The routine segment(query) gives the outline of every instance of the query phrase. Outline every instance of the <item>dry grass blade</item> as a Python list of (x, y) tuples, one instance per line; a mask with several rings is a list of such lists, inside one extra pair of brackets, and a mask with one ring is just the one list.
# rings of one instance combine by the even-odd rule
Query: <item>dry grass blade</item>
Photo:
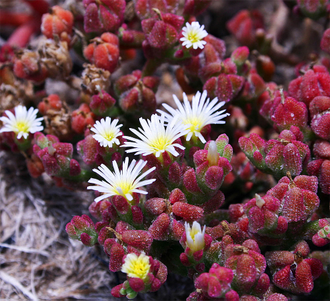
[(64, 300), (69, 298), (95, 300), (111, 300), (110, 289), (117, 284), (114, 280), (114, 276), (108, 269), (108, 259), (96, 248), (90, 248), (83, 246), (80, 242), (70, 241), (65, 231), (65, 226), (74, 215), (88, 214), (87, 207), (93, 201), (92, 194), (83, 192), (70, 192), (57, 188), (48, 178), (31, 179), (26, 170), (24, 160), (21, 156), (0, 152), (0, 291), (0, 300), (22, 300), (26, 299), (37, 300)]
[(38, 300), (38, 298), (27, 289), (18, 281), (13, 277), (1, 271), (0, 272), (0, 278), (4, 281), (10, 284), (19, 290), (25, 295), (34, 301)]

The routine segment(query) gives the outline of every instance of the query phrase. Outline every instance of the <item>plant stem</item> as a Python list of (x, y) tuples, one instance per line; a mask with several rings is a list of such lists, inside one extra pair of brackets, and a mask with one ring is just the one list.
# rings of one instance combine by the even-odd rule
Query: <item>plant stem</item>
[(24, 0), (24, 2), (25, 2), (33, 9), (35, 13), (39, 14), (40, 16), (48, 12), (49, 10), (49, 5), (47, 1), (43, 0)]
[(40, 26), (40, 24), (39, 20), (33, 20), (33, 19), (17, 28), (11, 35), (7, 42), (8, 45), (12, 46), (21, 47), (25, 47), (29, 41), (31, 36), (36, 32), (37, 32)]
[(161, 65), (163, 61), (160, 59), (148, 59), (144, 66), (142, 73), (142, 78), (146, 76), (152, 76), (160, 65)]
[(0, 25), (5, 26), (16, 26), (14, 27), (20, 26), (25, 23), (26, 23), (33, 18), (31, 15), (22, 13), (15, 13), (2, 10), (0, 10)]

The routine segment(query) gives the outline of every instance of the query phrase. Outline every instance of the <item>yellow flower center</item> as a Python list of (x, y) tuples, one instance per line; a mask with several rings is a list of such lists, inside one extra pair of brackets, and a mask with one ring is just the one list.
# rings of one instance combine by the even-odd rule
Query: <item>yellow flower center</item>
[(196, 31), (192, 31), (187, 34), (187, 38), (191, 43), (195, 43), (200, 41), (200, 37), (199, 39), (198, 34)]
[(169, 145), (171, 145), (171, 141), (168, 140), (167, 137), (161, 136), (156, 138), (152, 141), (150, 141), (150, 146), (155, 152), (159, 151), (166, 150)]
[(194, 242), (195, 244), (195, 235), (200, 232), (196, 229), (194, 228), (193, 227), (190, 233), (190, 236)]
[(115, 138), (115, 134), (112, 130), (111, 133), (109, 130), (107, 133), (106, 131), (103, 137), (105, 139), (108, 141), (110, 141)]
[(193, 254), (195, 252), (203, 249), (205, 245), (204, 235), (205, 231), (205, 228), (202, 230), (200, 226), (197, 222), (194, 222), (191, 229), (188, 224), (185, 224), (186, 234), (187, 239), (186, 242), (187, 248), (188, 246), (190, 250)]
[(200, 118), (194, 116), (194, 117), (187, 118), (186, 120), (183, 120), (183, 123), (186, 125), (190, 125), (188, 129), (192, 132), (200, 130), (202, 126), (202, 122), (201, 122)]
[[(134, 188), (131, 182), (125, 181), (122, 180), (121, 182), (117, 183), (116, 187), (115, 185), (115, 190), (116, 194), (121, 195), (124, 197), (128, 197), (127, 196), (128, 193), (129, 195)], [(130, 198), (129, 201), (131, 200)]]
[(133, 277), (142, 279), (143, 281), (147, 276), (151, 266), (149, 263), (149, 257), (141, 253), (138, 258), (135, 254), (130, 254), (126, 257), (125, 262), (122, 268), (122, 272), (127, 273), (129, 277)]
[(19, 121), (21, 122), (17, 122), (16, 125), (17, 133), (21, 132), (26, 133), (30, 132), (29, 131), (29, 127), (27, 123), (23, 121)]
[(139, 261), (138, 260), (135, 264), (134, 269), (134, 273), (140, 278), (145, 278), (146, 275), (149, 269), (145, 264)]

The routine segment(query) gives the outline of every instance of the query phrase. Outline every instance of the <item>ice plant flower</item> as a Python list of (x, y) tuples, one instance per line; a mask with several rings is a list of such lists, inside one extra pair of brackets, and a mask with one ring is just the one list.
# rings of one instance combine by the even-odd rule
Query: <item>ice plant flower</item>
[(190, 25), (187, 21), (186, 26), (185, 25), (182, 29), (182, 33), (183, 37), (179, 40), (182, 42), (182, 46), (186, 46), (184, 47), (189, 48), (192, 46), (195, 49), (199, 48), (203, 50), (205, 43), (206, 45), (206, 41), (203, 40), (208, 34), (206, 30), (204, 30), (204, 25), (200, 26), (199, 22), (192, 22)]
[(140, 117), (140, 121), (142, 129), (140, 127), (138, 132), (136, 129), (130, 128), (130, 130), (139, 138), (135, 138), (128, 136), (123, 137), (130, 141), (124, 143), (123, 147), (133, 147), (125, 151), (129, 153), (135, 152), (136, 156), (141, 154), (145, 156), (153, 154), (157, 157), (159, 157), (161, 153), (167, 151), (175, 157), (179, 155), (175, 148), (176, 147), (183, 150), (186, 148), (178, 143), (174, 143), (177, 139), (187, 133), (183, 125), (177, 122), (176, 118), (169, 122), (167, 126), (165, 126), (165, 116), (161, 116), (154, 114), (151, 116), (151, 120), (146, 120)]
[(149, 262), (149, 257), (147, 256), (142, 252), (138, 257), (135, 253), (130, 253), (125, 257), (123, 266), (122, 267), (121, 271), (126, 274), (130, 277), (135, 278), (139, 278), (143, 280), (147, 277), (148, 274), (151, 267), (150, 263)]
[(202, 95), (199, 91), (193, 96), (191, 104), (189, 101), (185, 93), (183, 93), (183, 99), (184, 101), (182, 105), (180, 101), (174, 94), (173, 97), (178, 109), (175, 109), (170, 106), (166, 104), (163, 104), (164, 108), (171, 114), (158, 110), (159, 113), (165, 116), (167, 121), (170, 122), (173, 118), (177, 118), (179, 122), (181, 122), (188, 131), (186, 138), (187, 141), (189, 141), (193, 135), (199, 138), (202, 143), (206, 143), (206, 139), (202, 136), (201, 131), (203, 127), (209, 124), (224, 124), (225, 121), (220, 120), (230, 115), (229, 113), (225, 113), (224, 114), (225, 110), (218, 111), (225, 103), (224, 101), (220, 102), (215, 97), (211, 102), (210, 99), (206, 99), (207, 95), (207, 91), (204, 91)]
[(194, 221), (192, 226), (191, 229), (189, 223), (185, 222), (186, 241), (186, 245), (193, 253), (200, 250), (204, 249), (205, 243), (204, 237), (206, 228), (205, 224), (202, 231), (201, 226), (198, 222)]
[(99, 122), (98, 120), (90, 130), (96, 134), (92, 136), (94, 139), (99, 142), (99, 144), (103, 147), (112, 147), (113, 143), (117, 144), (119, 146), (120, 142), (117, 138), (117, 137), (122, 135), (122, 134), (119, 129), (122, 125), (117, 125), (118, 121), (118, 119), (114, 119), (112, 122), (110, 117), (106, 117), (106, 119), (102, 118)]
[(144, 168), (147, 162), (141, 160), (136, 165), (136, 160), (134, 160), (129, 164), (129, 160), (127, 156), (123, 164), (122, 169), (120, 172), (116, 161), (112, 161), (114, 172), (110, 171), (108, 167), (103, 164), (96, 169), (93, 169), (93, 171), (106, 180), (101, 181), (97, 179), (91, 178), (88, 182), (97, 185), (95, 186), (88, 186), (87, 189), (89, 189), (103, 193), (103, 194), (95, 199), (95, 202), (98, 202), (106, 198), (116, 195), (120, 195), (124, 197), (129, 201), (133, 200), (133, 193), (147, 194), (147, 192), (138, 188), (153, 183), (156, 179), (150, 179), (142, 181), (140, 180), (152, 172), (156, 168), (154, 167), (148, 170), (140, 175), (141, 170)]
[(5, 112), (8, 117), (4, 116), (0, 118), (4, 125), (0, 130), (0, 133), (5, 132), (13, 132), (17, 135), (17, 139), (19, 139), (23, 136), (25, 140), (30, 133), (34, 133), (43, 130), (43, 126), (40, 124), (44, 117), (36, 118), (39, 109), (30, 108), (29, 110), (24, 106), (18, 105), (15, 109), (15, 116), (11, 111), (7, 110)]

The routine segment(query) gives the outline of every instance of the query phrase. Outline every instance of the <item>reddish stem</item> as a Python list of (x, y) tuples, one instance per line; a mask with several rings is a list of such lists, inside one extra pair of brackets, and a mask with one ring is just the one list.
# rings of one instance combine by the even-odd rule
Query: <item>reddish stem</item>
[(21, 25), (27, 22), (33, 18), (31, 15), (22, 13), (17, 13), (9, 12), (4, 10), (0, 10), (0, 25), (5, 25), (14, 26), (16, 27)]
[(44, 0), (24, 0), (35, 12), (41, 16), (49, 11), (49, 4)]
[(39, 30), (40, 24), (40, 20), (33, 19), (17, 28), (11, 35), (7, 41), (7, 45), (19, 47), (25, 47), (29, 41), (31, 36), (36, 32)]

